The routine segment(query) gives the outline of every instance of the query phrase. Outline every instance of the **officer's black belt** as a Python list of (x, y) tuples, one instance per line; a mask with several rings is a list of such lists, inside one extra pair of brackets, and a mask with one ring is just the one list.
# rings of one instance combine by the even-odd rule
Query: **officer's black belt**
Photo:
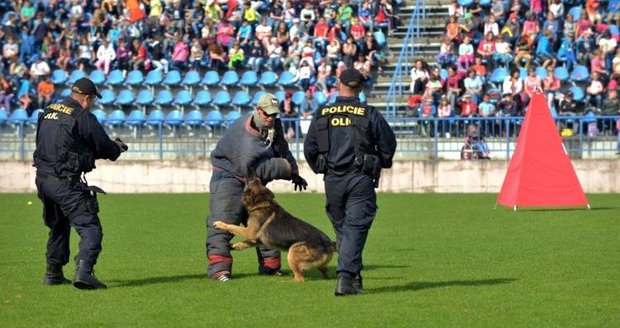
[(329, 168), (327, 170), (326, 175), (335, 175), (340, 176), (352, 173), (358, 173), (362, 171), (357, 167), (355, 165), (351, 165), (348, 169), (344, 170), (336, 170)]
[(73, 182), (80, 181), (80, 176), (56, 177), (58, 176), (56, 176), (40, 172), (36, 172), (37, 176), (43, 180), (47, 180), (66, 181)]

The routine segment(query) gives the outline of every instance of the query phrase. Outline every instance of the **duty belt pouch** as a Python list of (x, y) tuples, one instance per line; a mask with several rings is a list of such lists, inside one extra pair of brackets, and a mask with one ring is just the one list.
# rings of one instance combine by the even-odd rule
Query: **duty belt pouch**
[(83, 189), (88, 193), (88, 197), (86, 197), (86, 207), (89, 213), (93, 214), (97, 214), (99, 211), (99, 207), (97, 197), (97, 193), (107, 194), (106, 193), (106, 192), (100, 188), (96, 186), (87, 186)]
[(375, 176), (380, 172), (381, 168), (380, 162), (378, 156), (374, 155), (366, 154), (363, 155), (362, 168), (362, 172), (373, 177)]

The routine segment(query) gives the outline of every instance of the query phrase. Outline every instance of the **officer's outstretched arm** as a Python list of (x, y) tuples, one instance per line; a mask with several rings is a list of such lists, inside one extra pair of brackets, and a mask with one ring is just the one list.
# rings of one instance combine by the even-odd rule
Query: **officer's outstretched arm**
[(91, 113), (86, 111), (77, 116), (78, 126), (78, 133), (86, 140), (89, 147), (94, 151), (96, 159), (108, 159), (114, 161), (121, 155), (121, 149), (117, 143), (109, 137), (101, 125), (97, 121), (96, 117)]

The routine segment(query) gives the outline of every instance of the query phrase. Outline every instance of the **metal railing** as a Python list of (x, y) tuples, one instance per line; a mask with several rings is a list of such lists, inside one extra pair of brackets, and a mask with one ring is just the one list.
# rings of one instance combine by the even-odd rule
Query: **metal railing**
[(397, 104), (397, 97), (403, 95), (403, 87), (407, 85), (403, 78), (407, 76), (410, 69), (410, 61), (415, 55), (415, 38), (420, 36), (420, 20), (426, 17), (426, 0), (416, 0), (415, 5), (403, 42), (403, 46), (399, 53), (395, 68), (386, 97), (386, 118), (396, 117), (395, 116), (398, 107)]
[[(397, 137), (398, 143), (396, 158), (404, 160), (419, 159), (460, 159), (462, 151), (467, 142), (467, 132), (473, 125), (483, 137), (493, 159), (509, 159), (514, 152), (523, 117), (499, 118), (465, 118), (457, 117), (445, 119), (435, 118), (423, 118), (394, 117), (387, 119)], [(152, 127), (105, 126), (111, 137), (120, 137), (130, 146), (130, 150), (122, 156), (122, 160), (208, 160), (210, 154), (226, 130), (226, 123), (217, 125), (185, 126), (176, 126), (156, 125)], [(567, 151), (572, 158), (606, 158), (615, 157), (615, 153), (620, 151), (620, 134), (617, 127), (620, 116), (576, 117), (558, 117), (555, 121)], [(0, 127), (0, 160), (32, 161), (32, 156), (35, 146), (35, 137), (36, 127), (27, 123), (9, 124)], [(298, 160), (303, 160), (303, 138), (311, 121), (306, 119), (283, 119), (284, 124), (289, 127), (288, 138), (291, 151)]]

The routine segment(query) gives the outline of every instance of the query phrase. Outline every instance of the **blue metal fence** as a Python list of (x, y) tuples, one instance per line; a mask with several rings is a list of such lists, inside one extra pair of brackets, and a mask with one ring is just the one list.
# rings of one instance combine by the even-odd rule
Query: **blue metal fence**
[[(468, 129), (475, 127), (483, 137), (493, 159), (509, 159), (514, 151), (523, 118), (519, 117), (505, 118), (460, 118), (440, 119), (402, 118), (392, 117), (387, 120), (398, 138), (397, 159), (460, 159), (463, 148), (466, 144)], [(117, 126), (106, 125), (107, 132), (114, 137), (120, 137), (130, 145), (130, 151), (123, 155), (123, 160), (207, 160), (230, 122), (225, 121), (221, 124), (192, 126), (180, 125), (175, 126), (161, 125), (132, 127), (123, 125)], [(558, 132), (562, 137), (567, 152), (574, 158), (594, 158), (615, 157), (620, 148), (620, 136), (617, 126), (620, 116), (578, 117), (556, 117)], [(0, 160), (10, 160), (31, 161), (35, 145), (36, 125), (23, 122), (15, 124), (7, 124), (0, 126)], [(299, 119), (283, 119), (285, 124), (291, 126), (291, 131), (287, 131), (290, 148), (297, 159), (303, 159), (303, 137), (311, 120)]]

